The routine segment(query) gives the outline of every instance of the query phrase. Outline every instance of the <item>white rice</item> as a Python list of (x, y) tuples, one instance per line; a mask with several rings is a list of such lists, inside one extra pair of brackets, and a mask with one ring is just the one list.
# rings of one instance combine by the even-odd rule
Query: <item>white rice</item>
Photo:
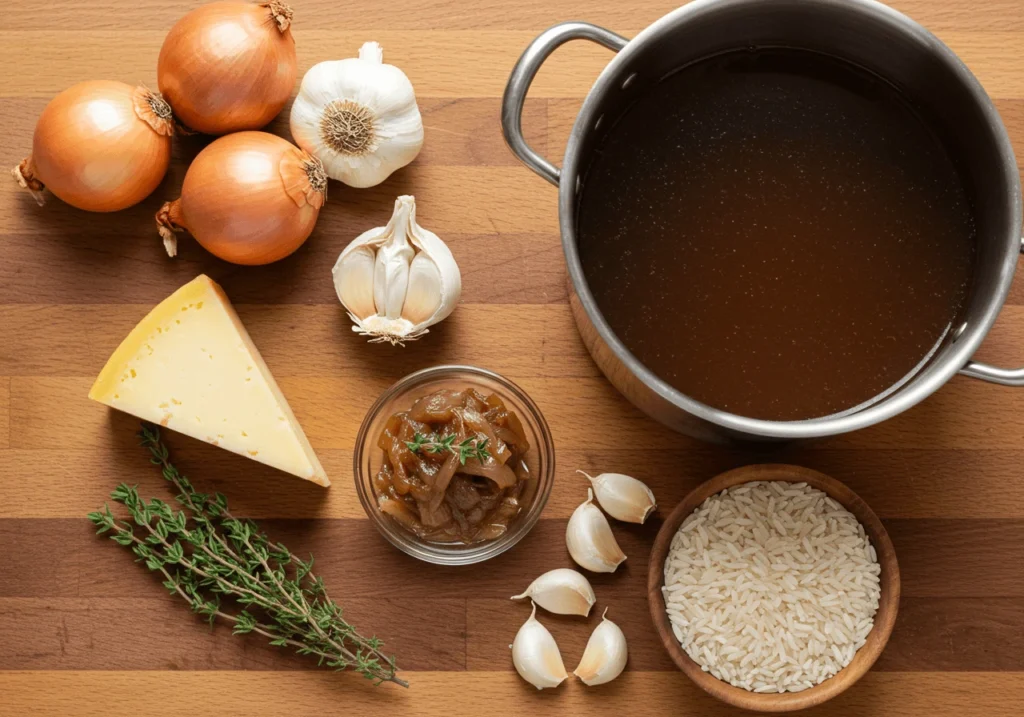
[(684, 521), (673, 539), (665, 565), (664, 599), (674, 633), (688, 655), (707, 672), (735, 686), (755, 692), (798, 692), (827, 680), (848, 664), (871, 631), (880, 596), (880, 569), (875, 551), (858, 520), (833, 499), (804, 483), (752, 482), (723, 491), (709, 498)]

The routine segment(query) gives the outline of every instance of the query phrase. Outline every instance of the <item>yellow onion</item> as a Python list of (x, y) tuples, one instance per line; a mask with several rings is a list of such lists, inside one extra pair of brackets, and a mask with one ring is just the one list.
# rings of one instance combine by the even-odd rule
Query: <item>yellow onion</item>
[(295, 44), (289, 29), (293, 11), (280, 0), (257, 3), (229, 0), (202, 6), (185, 15), (172, 28), (165, 39), (158, 60), (158, 87), (173, 109), (178, 120), (192, 130), (215, 135), (263, 127), (281, 111), (288, 99), (297, 77)]
[(320, 161), (278, 136), (249, 130), (217, 139), (198, 154), (186, 173), (180, 198), (163, 206), (156, 216), (158, 229), (170, 257), (177, 254), (175, 231), (187, 230), (206, 249), (220, 258), (236, 264), (251, 265), (267, 264), (288, 256), (301, 246), (313, 230), (320, 209), (326, 199), (327, 177)]
[(143, 200), (159, 185), (169, 167), (173, 126), (170, 108), (158, 93), (117, 81), (86, 81), (73, 86), (53, 98), (44, 109), (35, 127), (31, 155), (11, 171), (20, 185), (30, 191), (40, 205), (44, 204), (44, 188), (68, 204), (87, 211), (108, 212), (124, 209)]

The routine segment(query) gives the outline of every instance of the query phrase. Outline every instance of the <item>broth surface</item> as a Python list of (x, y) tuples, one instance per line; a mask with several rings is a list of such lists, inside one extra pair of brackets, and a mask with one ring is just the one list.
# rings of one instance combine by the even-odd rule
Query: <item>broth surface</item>
[(937, 137), (891, 85), (843, 61), (798, 50), (761, 50), (730, 53), (693, 64), (663, 80), (628, 109), (596, 150), (579, 199), (577, 232), (582, 268), (597, 303), (614, 332), (642, 363), (678, 390), (714, 407), (758, 419), (793, 420), (829, 415), (867, 402), (912, 372), (944, 336), (963, 304), (973, 270), (975, 235), (973, 211), (954, 163)]

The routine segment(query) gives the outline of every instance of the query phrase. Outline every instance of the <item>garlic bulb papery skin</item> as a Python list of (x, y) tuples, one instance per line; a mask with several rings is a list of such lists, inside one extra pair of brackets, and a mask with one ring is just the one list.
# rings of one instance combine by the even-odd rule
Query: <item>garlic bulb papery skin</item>
[(383, 63), (383, 50), (377, 42), (367, 42), (361, 47), (357, 58), (322, 62), (312, 67), (304, 76), (290, 115), (290, 131), (299, 146), (322, 161), (329, 176), (353, 187), (362, 188), (378, 185), (396, 170), (412, 162), (422, 147), (424, 134), (422, 121), (411, 82), (399, 68)]
[(621, 563), (626, 560), (626, 556), (618, 545), (607, 519), (601, 511), (593, 502), (593, 490), (588, 488), (588, 499), (577, 508), (569, 519), (566, 531), (566, 540), (569, 553), (575, 562), (582, 567), (593, 572), (614, 572)]
[(642, 524), (656, 507), (656, 500), (651, 490), (642, 482), (627, 475), (614, 473), (603, 473), (594, 477), (581, 470), (577, 472), (586, 477), (591, 483), (598, 503), (607, 514), (620, 521)]
[(628, 658), (626, 639), (621, 629), (606, 617), (607, 608), (601, 622), (591, 634), (580, 662), (573, 674), (588, 686), (595, 686), (612, 681), (622, 673)]
[(348, 245), (338, 258), (332, 273), (337, 295), (354, 323), (353, 331), (371, 338), (371, 342), (387, 342), (398, 346), (428, 333), (428, 328), (448, 317), (458, 303), (461, 293), (461, 275), (452, 253), (442, 240), (416, 223), (415, 197), (404, 195), (396, 200), (394, 213), (388, 224), (365, 232)]
[(556, 687), (568, 677), (557, 645), (552, 635), (536, 618), (536, 604), (534, 604), (530, 618), (520, 628), (511, 647), (514, 666), (521, 677), (539, 690)]
[(574, 570), (566, 568), (559, 568), (547, 572), (535, 579), (524, 593), (512, 597), (513, 600), (529, 598), (535, 603), (549, 612), (557, 614), (587, 616), (596, 599), (593, 589), (586, 577)]

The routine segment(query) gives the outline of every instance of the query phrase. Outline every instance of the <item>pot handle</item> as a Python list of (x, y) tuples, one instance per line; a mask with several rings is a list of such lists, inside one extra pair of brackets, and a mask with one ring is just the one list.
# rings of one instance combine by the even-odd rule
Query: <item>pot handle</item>
[[(960, 370), (960, 374), (998, 384), (1015, 387), (1024, 387), (1024, 368), (1018, 369), (1005, 369), (974, 361), (970, 361)], [(1020, 250), (1024, 254), (1024, 238), (1022, 238)]]
[(522, 112), (528, 90), (536, 74), (549, 55), (561, 45), (571, 40), (586, 39), (618, 52), (628, 43), (627, 39), (600, 27), (585, 22), (566, 22), (551, 27), (536, 38), (523, 53), (512, 70), (503, 97), (501, 115), (502, 128), (505, 140), (512, 152), (528, 167), (557, 187), (561, 170), (529, 146), (522, 133)]

